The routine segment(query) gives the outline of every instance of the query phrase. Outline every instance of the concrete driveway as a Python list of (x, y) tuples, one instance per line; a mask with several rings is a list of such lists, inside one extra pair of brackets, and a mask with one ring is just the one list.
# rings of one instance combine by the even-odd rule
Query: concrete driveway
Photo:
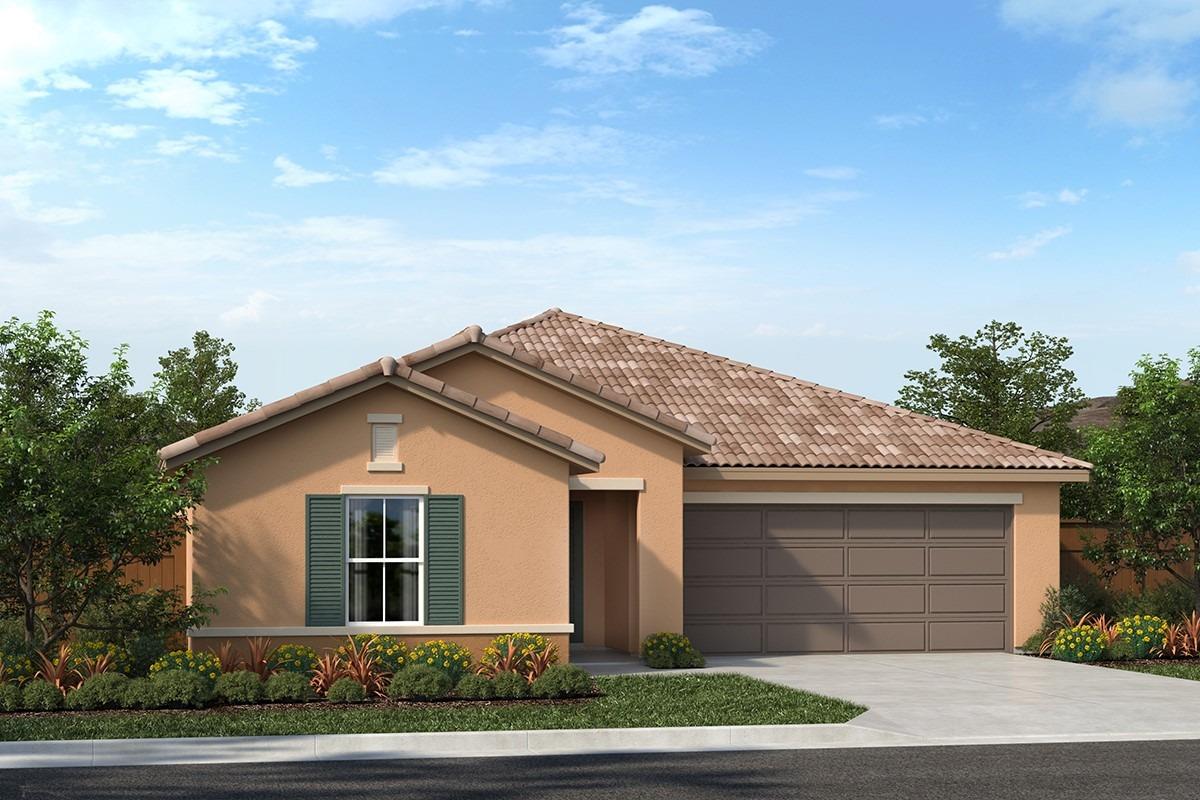
[[(842, 698), (868, 706), (869, 710), (849, 724), (914, 738), (912, 744), (1200, 738), (1200, 682), (1001, 653), (746, 657), (712, 657), (708, 670), (731, 671), (817, 693)], [(604, 675), (645, 670), (631, 660), (585, 654), (581, 662), (587, 668)]]

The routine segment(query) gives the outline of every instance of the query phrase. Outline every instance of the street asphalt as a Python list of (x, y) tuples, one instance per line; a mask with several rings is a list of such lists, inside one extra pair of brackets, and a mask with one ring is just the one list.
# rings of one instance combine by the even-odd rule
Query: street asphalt
[(718, 752), (656, 755), (602, 755), (547, 757), (145, 767), (16, 770), (0, 771), (0, 798), (7, 800), (94, 800), (155, 798), (221, 800), (327, 800), (331, 798), (492, 800), (509, 797), (554, 800), (617, 798), (704, 800), (711, 798), (770, 798), (972, 800), (1023, 798), (1140, 798), (1195, 798), (1200, 777), (1200, 741), (1164, 741), (795, 751)]

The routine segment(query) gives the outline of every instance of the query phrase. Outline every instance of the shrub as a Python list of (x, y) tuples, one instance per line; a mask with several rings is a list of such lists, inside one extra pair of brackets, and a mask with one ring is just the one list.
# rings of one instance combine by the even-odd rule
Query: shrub
[(148, 709), (157, 707), (158, 701), (158, 692), (152, 680), (144, 677), (131, 678), (125, 687), (122, 699), (122, 707), (129, 709)]
[(1167, 622), (1160, 617), (1153, 615), (1134, 615), (1121, 619), (1115, 626), (1117, 640), (1122, 646), (1122, 655), (1137, 659), (1147, 658), (1153, 652), (1162, 648), (1166, 640)]
[(506, 671), (498, 674), (491, 680), (494, 697), (502, 699), (519, 699), (529, 696), (529, 684), (523, 676), (516, 672)]
[(26, 683), (22, 690), (21, 705), (23, 709), (31, 711), (53, 711), (61, 708), (64, 701), (62, 692), (53, 684), (45, 680), (37, 679)]
[(129, 677), (119, 672), (104, 672), (89, 677), (65, 697), (65, 704), (67, 708), (75, 710), (88, 710), (117, 708), (122, 705)]
[(126, 648), (130, 658), (129, 675), (134, 676), (148, 676), (150, 666), (165, 655), (167, 650), (165, 640), (162, 635), (151, 633), (139, 633), (128, 639)]
[[(76, 642), (72, 647), (69, 661), (71, 668), (87, 675), (109, 671), (122, 673), (128, 675), (132, 665), (129, 653), (126, 649), (115, 643), (99, 641)], [(97, 665), (103, 663), (105, 668), (97, 670)]]
[[(382, 666), (374, 650), (375, 636), (360, 639), (348, 638), (346, 644), (339, 649), (338, 661), (341, 676), (352, 678), (362, 686), (367, 694), (381, 697), (386, 696), (386, 689), (390, 675)], [(314, 680), (332, 685), (325, 674), (314, 674)], [(322, 661), (322, 673), (326, 671)]]
[(592, 678), (586, 671), (576, 665), (566, 664), (557, 664), (549, 667), (536, 679), (530, 685), (530, 694), (535, 697), (546, 698), (558, 698), (573, 697), (591, 694), (593, 690)]
[(17, 617), (0, 618), (0, 652), (12, 654), (28, 654), (30, 649), (25, 640), (25, 634), (24, 619)]
[[(408, 654), (408, 648), (404, 643), (391, 636), (366, 633), (350, 637), (349, 641), (338, 648), (336, 652), (339, 659), (346, 661), (352, 658), (352, 649), (361, 653), (363, 648), (367, 647), (369, 652), (376, 660), (380, 671), (393, 674), (404, 668)], [(353, 641), (354, 648), (347, 646)]]
[(299, 644), (281, 644), (267, 661), (272, 672), (279, 672), (284, 671), (297, 673), (307, 676), (313, 669), (318, 659), (318, 655), (313, 648)]
[(216, 679), (214, 691), (216, 698), (226, 703), (242, 705), (260, 703), (264, 696), (264, 690), (263, 681), (257, 673), (247, 670), (239, 670), (222, 674)]
[(705, 666), (705, 659), (697, 649), (693, 647), (688, 637), (681, 634), (663, 632), (649, 635), (642, 643), (641, 652), (642, 659), (647, 666), (657, 669), (675, 669), (698, 668)]
[(394, 675), (388, 690), (388, 696), (394, 699), (421, 700), (434, 700), (446, 697), (454, 686), (451, 679), (444, 671), (425, 664), (413, 663)]
[(1079, 625), (1074, 627), (1061, 629), (1055, 636), (1051, 653), (1054, 659), (1078, 663), (1094, 661), (1102, 657), (1106, 649), (1104, 632), (1091, 625)]
[(210, 679), (207, 674), (185, 669), (167, 669), (156, 671), (150, 679), (153, 689), (153, 707), (162, 708), (201, 708), (213, 700), (213, 687), (216, 679)]
[(19, 711), (22, 706), (21, 688), (15, 683), (0, 684), (0, 710), (8, 712)]
[(210, 690), (221, 673), (221, 665), (217, 655), (207, 651), (175, 650), (163, 656), (150, 665), (149, 673), (152, 678), (163, 672), (172, 671), (184, 671), (193, 673), (204, 677), (208, 682)]
[(494, 688), (491, 680), (483, 675), (479, 674), (467, 674), (459, 681), (454, 690), (456, 695), (462, 699), (479, 700), (490, 699), (494, 694)]
[(557, 663), (557, 649), (550, 640), (541, 635), (526, 633), (502, 634), (494, 639), (483, 650), (480, 662), (480, 672), (487, 675), (494, 675), (504, 671), (527, 672), (531, 658), (553, 647), (552, 656), (549, 663)]
[(0, 652), (0, 682), (13, 682), (22, 683), (34, 676), (34, 666), (32, 660), (23, 653), (12, 653)]
[(304, 702), (312, 699), (313, 693), (307, 677), (298, 673), (285, 671), (274, 674), (267, 679), (265, 686), (265, 696), (269, 702), (288, 702), (293, 703)]
[(362, 685), (350, 677), (344, 677), (335, 681), (329, 688), (326, 694), (328, 701), (332, 703), (355, 703), (364, 701), (366, 697), (366, 691)]
[(1115, 594), (1112, 600), (1112, 610), (1119, 616), (1151, 615), (1171, 619), (1179, 619), (1188, 616), (1195, 608), (1195, 597), (1191, 588), (1175, 580), (1139, 593), (1132, 592)]
[(458, 682), (470, 669), (473, 660), (471, 652), (457, 643), (440, 640), (426, 642), (408, 653), (408, 668), (414, 665), (423, 665), (440, 671), (447, 676), (452, 686)]

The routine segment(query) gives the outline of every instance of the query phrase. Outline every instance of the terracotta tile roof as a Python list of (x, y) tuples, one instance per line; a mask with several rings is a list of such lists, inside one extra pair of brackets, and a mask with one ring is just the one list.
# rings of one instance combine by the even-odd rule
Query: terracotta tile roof
[(424, 363), (443, 354), (472, 344), (487, 348), (543, 372), (580, 390), (595, 395), (601, 399), (619, 406), (648, 421), (660, 425), (689, 440), (692, 447), (706, 453), (716, 441), (716, 437), (702, 426), (640, 400), (588, 376), (568, 369), (534, 352), (505, 341), (495, 335), (486, 335), (478, 325), (472, 325), (447, 338), (400, 358), (399, 363), (419, 368)]
[(711, 453), (688, 456), (684, 463), (691, 466), (976, 468), (1087, 469), (1086, 462), (746, 364), (551, 308), (539, 316), (494, 332), (491, 337), (533, 353), (575, 375), (582, 375), (717, 434)]
[(212, 427), (159, 449), (160, 458), (172, 465), (188, 460), (189, 454), (202, 448), (209, 452), (208, 445), (277, 416), (367, 380), (378, 377), (393, 377), (415, 389), (439, 396), (453, 408), (469, 415), (484, 415), (509, 432), (532, 435), (552, 450), (564, 452), (594, 470), (606, 459), (604, 453), (559, 432), (415, 370), (389, 356)]

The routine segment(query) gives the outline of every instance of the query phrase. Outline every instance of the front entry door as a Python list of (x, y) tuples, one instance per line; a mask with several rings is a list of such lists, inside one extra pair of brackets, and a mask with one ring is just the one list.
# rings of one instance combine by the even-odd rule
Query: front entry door
[(583, 643), (583, 504), (579, 501), (570, 501), (569, 506), (569, 621), (575, 626), (569, 640), (573, 643)]

